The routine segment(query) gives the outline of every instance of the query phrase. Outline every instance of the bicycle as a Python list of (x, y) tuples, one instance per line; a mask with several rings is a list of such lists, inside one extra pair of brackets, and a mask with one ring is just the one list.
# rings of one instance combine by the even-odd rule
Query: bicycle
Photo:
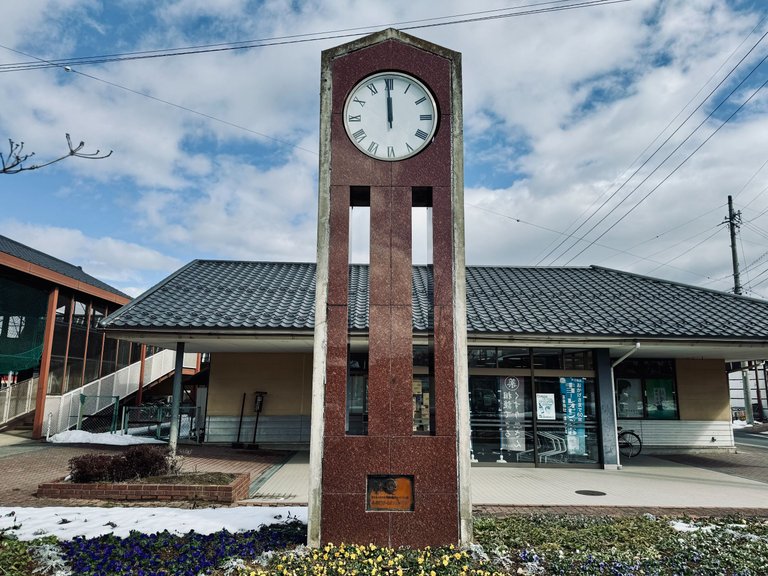
[(642, 449), (642, 441), (638, 434), (631, 430), (623, 430), (620, 426), (617, 430), (618, 434), (618, 441), (619, 451), (622, 456), (629, 458), (639, 455)]

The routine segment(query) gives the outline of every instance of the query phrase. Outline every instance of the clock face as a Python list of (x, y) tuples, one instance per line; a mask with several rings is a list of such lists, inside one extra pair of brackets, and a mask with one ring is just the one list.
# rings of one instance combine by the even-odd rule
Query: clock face
[(355, 146), (368, 156), (385, 161), (396, 161), (411, 157), (423, 149), (432, 141), (437, 125), (437, 107), (434, 99), (427, 87), (414, 77), (399, 72), (383, 72), (367, 77), (356, 85), (347, 98), (345, 105), (343, 122), (348, 136)]

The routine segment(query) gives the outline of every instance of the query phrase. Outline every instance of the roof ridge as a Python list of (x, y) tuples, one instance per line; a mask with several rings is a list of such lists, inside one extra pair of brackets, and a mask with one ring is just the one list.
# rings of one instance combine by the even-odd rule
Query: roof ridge
[(722, 291), (711, 288), (703, 287), (683, 282), (660, 278), (658, 277), (645, 275), (627, 271), (604, 267), (597, 265), (590, 265), (589, 268), (604, 272), (614, 273), (616, 274), (638, 278), (644, 280), (649, 280), (668, 285), (680, 286), (689, 289), (697, 291), (738, 300), (747, 300), (764, 305), (768, 305), (768, 303), (765, 299)]
[(201, 258), (199, 259), (195, 259), (194, 262), (221, 263), (233, 263), (256, 264), (279, 265), (309, 265), (316, 266), (316, 262), (297, 262), (275, 261), (261, 260), (229, 259), (207, 258)]
[[(76, 268), (85, 273), (82, 266), (73, 264), (44, 252), (28, 245), (24, 244), (4, 235), (0, 235), (0, 237), (12, 243), (22, 247), (28, 250), (33, 251), (49, 259), (55, 260), (67, 266), (71, 267)], [(9, 253), (4, 250), (0, 249), (1, 252)]]
[(120, 318), (124, 314), (128, 312), (134, 307), (161, 288), (163, 286), (167, 284), (194, 264), (201, 261), (196, 259), (183, 266), (170, 275), (153, 286), (143, 293), (138, 297), (134, 298), (128, 303), (102, 319), (99, 323), (103, 325), (107, 323), (107, 320), (112, 320)]

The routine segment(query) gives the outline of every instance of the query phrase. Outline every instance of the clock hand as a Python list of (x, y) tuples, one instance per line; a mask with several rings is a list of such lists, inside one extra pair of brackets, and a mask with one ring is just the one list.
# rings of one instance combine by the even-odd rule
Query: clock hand
[(390, 89), (390, 80), (385, 80), (386, 89), (387, 97), (386, 99), (387, 103), (387, 120), (389, 129), (392, 129), (393, 117), (393, 112), (392, 99)]

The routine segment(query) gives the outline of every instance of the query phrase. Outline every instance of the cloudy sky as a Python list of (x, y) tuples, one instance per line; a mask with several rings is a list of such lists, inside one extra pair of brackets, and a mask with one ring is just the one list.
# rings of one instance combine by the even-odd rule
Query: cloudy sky
[[(467, 261), (471, 264), (584, 266), (595, 264), (721, 290), (733, 290), (730, 242), (725, 221), (729, 194), (743, 219), (737, 243), (745, 295), (768, 298), (768, 91), (760, 89), (768, 78), (768, 5), (760, 0), (503, 0), (434, 2), (338, 0), (29, 0), (5, 3), (0, 24), (0, 149), (7, 157), (7, 139), (22, 141), (39, 163), (67, 152), (66, 132), (89, 153), (114, 151), (107, 160), (68, 159), (44, 169), (0, 176), (0, 233), (73, 263), (118, 288), (135, 296), (193, 258), (314, 261), (316, 233), (320, 51), (390, 26), (463, 53)], [(233, 47), (242, 42), (260, 47), (166, 56), (199, 46)], [(107, 55), (106, 63), (82, 64), (72, 59)]]

